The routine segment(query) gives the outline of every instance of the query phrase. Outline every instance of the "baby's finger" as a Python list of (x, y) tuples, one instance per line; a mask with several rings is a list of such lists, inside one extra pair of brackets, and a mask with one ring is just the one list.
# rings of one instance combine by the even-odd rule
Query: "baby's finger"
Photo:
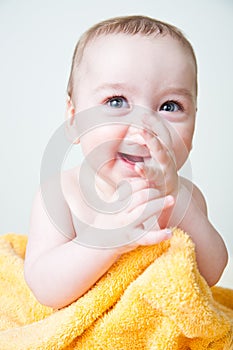
[(160, 120), (160, 118), (156, 118), (156, 116), (150, 115), (145, 115), (143, 119), (143, 123), (147, 132), (150, 133), (154, 134), (154, 136), (157, 136), (163, 143), (167, 149), (172, 149), (172, 140), (171, 135), (168, 128), (165, 124), (165, 120)]
[[(156, 160), (159, 164), (166, 164), (168, 161), (170, 157), (169, 158), (169, 153), (168, 151), (157, 137), (151, 134), (152, 133), (145, 132), (145, 140), (150, 151), (151, 157)], [(144, 160), (147, 161), (147, 159)]]
[(157, 218), (159, 217), (163, 209), (171, 207), (174, 203), (174, 198), (170, 195), (165, 197), (151, 200), (146, 203), (139, 205), (132, 210), (128, 215), (129, 219), (129, 221), (134, 223), (134, 227), (140, 225), (144, 222), (151, 218), (153, 216)]
[(145, 188), (147, 189), (143, 189), (132, 194), (131, 200), (127, 210), (128, 213), (132, 212), (135, 208), (143, 204), (159, 198), (160, 196), (161, 198), (161, 194), (159, 190), (154, 188)]
[(172, 237), (172, 230), (165, 228), (167, 229), (159, 230), (154, 230), (150, 231), (141, 237), (137, 242), (139, 245), (144, 246), (152, 245), (157, 244)]
[(119, 200), (123, 201), (126, 199), (127, 199), (132, 196), (132, 194), (142, 190), (149, 187), (149, 183), (148, 183), (147, 179), (143, 178), (134, 178), (136, 179), (131, 179), (124, 181), (121, 182), (118, 187), (116, 192), (117, 192), (119, 196)]
[(154, 230), (150, 231), (138, 240), (138, 244), (141, 245), (152, 245), (157, 244), (172, 237), (172, 231), (173, 230), (165, 228), (167, 229), (159, 230)]

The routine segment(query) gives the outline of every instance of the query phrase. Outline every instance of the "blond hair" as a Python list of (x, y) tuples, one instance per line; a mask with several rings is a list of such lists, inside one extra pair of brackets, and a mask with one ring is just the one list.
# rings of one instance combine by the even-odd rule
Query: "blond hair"
[[(184, 47), (188, 50), (192, 57), (195, 65), (196, 72), (197, 74), (197, 63), (195, 54), (193, 48), (191, 44), (184, 35), (181, 30), (174, 26), (170, 24), (149, 17), (143, 16), (127, 16), (123, 17), (118, 17), (112, 18), (98, 23), (93, 26), (85, 32), (83, 34), (80, 38), (75, 48), (73, 56), (71, 70), (67, 90), (68, 96), (72, 98), (74, 82), (75, 76), (78, 71), (86, 46), (94, 39), (103, 35), (113, 34), (117, 34), (122, 33), (128, 35), (133, 35), (140, 34), (146, 36), (164, 36), (168, 35), (179, 41)], [(197, 81), (196, 84), (197, 87)]]

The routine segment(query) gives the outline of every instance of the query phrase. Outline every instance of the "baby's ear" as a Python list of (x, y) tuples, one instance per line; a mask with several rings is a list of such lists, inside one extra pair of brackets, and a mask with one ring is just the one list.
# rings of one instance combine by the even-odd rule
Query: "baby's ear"
[(66, 102), (66, 109), (65, 113), (66, 119), (66, 133), (69, 139), (73, 144), (77, 144), (80, 142), (78, 136), (76, 120), (75, 115), (75, 108), (72, 101), (70, 97), (68, 95)]

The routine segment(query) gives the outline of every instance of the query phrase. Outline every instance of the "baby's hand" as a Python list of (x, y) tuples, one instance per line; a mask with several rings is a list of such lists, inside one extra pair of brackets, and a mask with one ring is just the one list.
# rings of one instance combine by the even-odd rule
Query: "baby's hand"
[[(171, 231), (166, 229), (161, 230), (158, 224), (158, 218), (163, 210), (170, 207), (174, 204), (174, 200), (172, 196), (166, 196), (162, 198), (157, 198), (157, 190), (148, 187), (148, 183), (145, 179), (140, 178), (130, 180), (129, 183), (123, 182), (118, 189), (118, 193), (120, 197), (115, 203), (119, 209), (111, 212), (111, 210), (103, 212), (100, 209), (92, 225), (88, 229), (87, 234), (92, 234), (91, 230), (98, 235), (98, 232), (106, 237), (112, 234), (117, 235), (124, 235), (123, 238), (125, 246), (118, 249), (120, 253), (129, 251), (140, 245), (149, 245), (156, 244), (171, 236)], [(153, 219), (149, 227), (146, 223), (149, 219)], [(129, 184), (130, 186), (130, 194), (129, 191)]]
[(178, 189), (178, 176), (175, 161), (175, 157), (173, 154), (171, 137), (169, 131), (163, 123), (157, 121), (152, 117), (147, 117), (144, 122), (146, 129), (143, 133), (144, 138), (147, 146), (150, 152), (151, 157), (144, 160), (144, 166), (140, 168), (135, 168), (140, 175), (148, 180), (151, 187), (157, 190), (157, 197), (163, 197), (169, 195), (176, 196)]

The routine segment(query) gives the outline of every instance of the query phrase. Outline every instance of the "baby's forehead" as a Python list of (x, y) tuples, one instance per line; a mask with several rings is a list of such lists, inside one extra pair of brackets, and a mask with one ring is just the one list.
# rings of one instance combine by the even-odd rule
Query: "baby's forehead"
[[(181, 41), (169, 34), (164, 34), (158, 35), (153, 34), (149, 35), (144, 35), (140, 33), (135, 34), (115, 33), (111, 33), (107, 34), (102, 34), (91, 39), (83, 49), (82, 58), (82, 62), (88, 61), (92, 65), (97, 57), (110, 56), (114, 55), (114, 53), (119, 54), (127, 59), (127, 55), (135, 55), (135, 57), (149, 55), (156, 55), (158, 52), (163, 54), (172, 56), (178, 52), (181, 60), (193, 61), (194, 65), (196, 65), (195, 58), (189, 48)], [(109, 64), (112, 63), (110, 59)]]
[(96, 55), (100, 54), (105, 51), (106, 53), (117, 50), (123, 54), (131, 49), (135, 51), (135, 54), (142, 55), (149, 52), (153, 50), (160, 51), (165, 51), (165, 49), (168, 54), (172, 54), (172, 51), (177, 50), (186, 55), (189, 50), (183, 43), (169, 34), (163, 35), (153, 35), (147, 36), (139, 33), (132, 35), (133, 34), (117, 33), (112, 33), (108, 34), (102, 34), (93, 38), (88, 41), (83, 49), (82, 55), (82, 59), (87, 59), (90, 54), (92, 61)]

